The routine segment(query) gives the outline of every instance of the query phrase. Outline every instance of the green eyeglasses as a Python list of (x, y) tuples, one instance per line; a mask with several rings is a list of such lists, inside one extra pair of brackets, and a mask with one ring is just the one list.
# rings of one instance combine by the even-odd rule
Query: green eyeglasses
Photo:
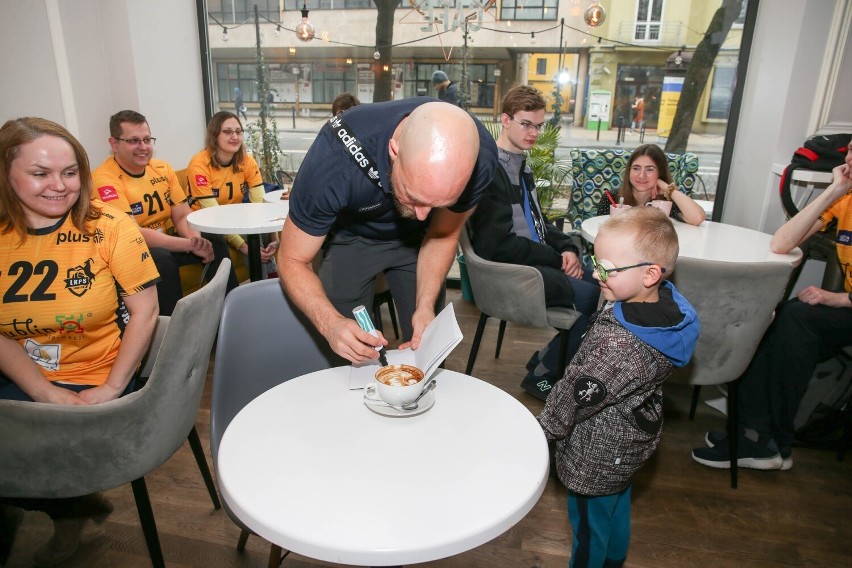
[[(651, 266), (655, 265), (655, 263), (645, 262), (623, 267), (606, 268), (598, 261), (593, 254), (591, 257), (593, 267), (596, 271), (601, 282), (607, 282), (610, 273), (615, 273), (638, 267)], [(661, 272), (665, 273), (666, 271), (665, 267), (660, 266)]]

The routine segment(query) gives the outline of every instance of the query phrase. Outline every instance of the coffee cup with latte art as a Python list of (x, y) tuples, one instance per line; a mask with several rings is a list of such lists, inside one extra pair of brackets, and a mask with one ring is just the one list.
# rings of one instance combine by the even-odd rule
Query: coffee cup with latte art
[(425, 384), (423, 371), (416, 367), (409, 365), (389, 365), (379, 369), (375, 376), (375, 382), (367, 386), (365, 390), (365, 396), (369, 399), (376, 400), (380, 399), (388, 404), (395, 406), (402, 406), (415, 400), (421, 393)]

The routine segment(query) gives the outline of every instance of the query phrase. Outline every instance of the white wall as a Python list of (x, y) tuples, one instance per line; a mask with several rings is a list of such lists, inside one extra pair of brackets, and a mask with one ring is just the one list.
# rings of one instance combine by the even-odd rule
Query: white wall
[(0, 122), (10, 118), (27, 115), (41, 116), (65, 124), (62, 102), (59, 90), (59, 81), (53, 53), (53, 46), (49, 32), (45, 2), (34, 1), (0, 0), (0, 53), (4, 54), (0, 60), (0, 75), (2, 82), (0, 89)]
[(109, 115), (126, 108), (137, 110), (148, 117), (153, 136), (157, 137), (156, 156), (170, 162), (177, 170), (186, 167), (191, 156), (202, 148), (205, 126), (199, 47), (194, 2), (162, 0), (0, 0), (0, 75), (3, 79), (0, 95), (0, 122), (20, 116), (41, 116), (63, 124), (82, 141), (94, 166), (110, 154), (107, 142)]

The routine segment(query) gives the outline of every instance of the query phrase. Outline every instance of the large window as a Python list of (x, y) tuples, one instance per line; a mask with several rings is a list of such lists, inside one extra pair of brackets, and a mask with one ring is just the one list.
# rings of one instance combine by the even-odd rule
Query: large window
[(503, 0), (500, 15), (500, 20), (557, 20), (558, 5), (558, 0)]
[[(716, 10), (707, 8), (705, 0), (627, 0), (622, 14), (610, 6), (610, 25), (595, 29), (576, 27), (577, 9), (587, 7), (593, 0), (502, 0), (496, 4), (498, 22), (482, 21), (483, 27), (509, 30), (508, 20), (524, 21), (515, 28), (522, 41), (514, 42), (505, 34), (471, 33), (472, 46), (465, 59), (460, 32), (442, 35), (421, 29), (422, 22), (413, 14), (401, 23), (402, 13), (427, 4), (471, 7), (473, 0), (398, 0), (393, 57), (386, 76), (391, 75), (390, 91), (394, 99), (437, 95), (430, 78), (436, 69), (445, 72), (469, 98), (466, 102), (480, 118), (494, 116), (509, 85), (534, 84), (549, 100), (558, 87), (555, 81), (560, 18), (565, 17), (564, 54), (570, 57), (561, 67), (571, 78), (563, 93), (564, 107), (574, 110), (561, 116), (563, 128), (556, 158), (567, 158), (569, 147), (582, 145), (584, 131), (594, 130), (596, 145), (631, 149), (648, 142), (677, 153), (692, 152), (699, 156), (700, 169), (692, 190), (709, 202), (723, 194), (732, 141), (725, 138), (739, 111), (736, 94), (740, 91), (748, 50), (738, 49), (753, 33), (757, 2), (743, 2), (738, 21), (723, 37), (713, 36), (721, 48), (714, 61), (693, 63), (692, 57)], [(342, 92), (351, 92), (364, 103), (374, 100), (375, 30), (353, 30), (352, 22), (367, 22), (375, 13), (375, 0), (208, 0), (211, 68), (210, 113), (234, 108), (235, 87), (240, 89), (250, 117), (258, 113), (254, 34), (234, 33), (228, 43), (221, 42), (221, 29), (213, 17), (229, 28), (252, 25), (252, 7), (255, 1), (266, 19), (293, 23), (304, 2), (309, 10), (339, 10), (317, 21), (336, 22), (328, 46), (318, 38), (309, 44), (295, 43), (291, 33), (273, 35), (276, 25), (262, 22), (262, 50), (278, 110), (292, 110), (292, 129), (313, 127), (326, 116), (334, 98)], [(708, 80), (699, 93), (682, 88), (689, 65), (706, 65)], [(281, 129), (282, 150), (304, 150), (304, 138)], [(638, 97), (643, 100), (644, 128), (631, 132), (632, 106)], [(548, 30), (534, 47), (523, 37), (532, 30)], [(547, 119), (553, 116), (552, 102), (548, 102)], [(362, 14), (342, 11), (361, 8)], [(317, 36), (329, 25), (320, 24)]]
[(637, 7), (637, 12), (634, 36), (634, 40), (647, 41), (651, 41), (658, 40), (660, 36), (662, 9), (663, 0), (639, 0)]

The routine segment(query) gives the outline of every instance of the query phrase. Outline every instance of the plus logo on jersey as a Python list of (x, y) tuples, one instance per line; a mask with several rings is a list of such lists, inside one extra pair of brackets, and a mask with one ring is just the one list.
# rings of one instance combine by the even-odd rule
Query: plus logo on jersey
[(76, 296), (81, 297), (91, 288), (93, 281), (95, 277), (92, 268), (93, 259), (89, 258), (82, 266), (78, 266), (68, 269), (67, 274), (67, 278), (64, 280), (66, 289)]
[(118, 199), (118, 193), (114, 186), (104, 186), (97, 189), (100, 199), (105, 202), (113, 200)]
[(194, 176), (196, 185), (200, 187), (205, 187), (209, 185), (209, 184), (208, 180), (206, 176), (201, 174), (198, 174)]

